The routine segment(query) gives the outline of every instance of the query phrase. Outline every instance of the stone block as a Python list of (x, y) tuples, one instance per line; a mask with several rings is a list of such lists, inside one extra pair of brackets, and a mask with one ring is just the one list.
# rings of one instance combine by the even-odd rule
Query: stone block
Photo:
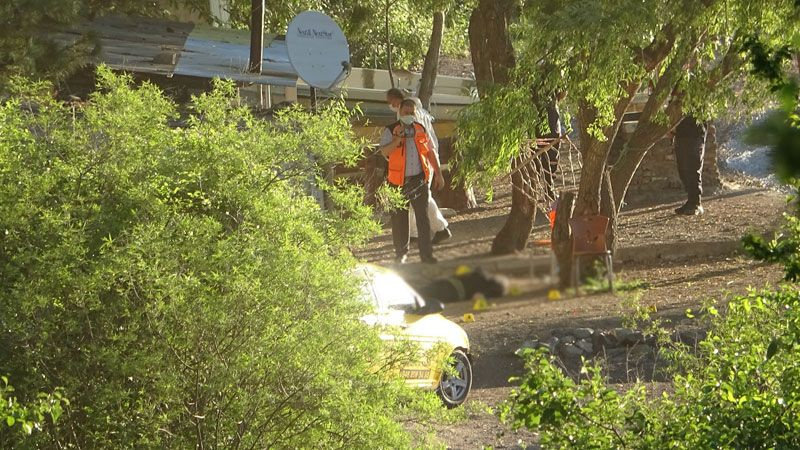
[(590, 341), (586, 339), (582, 339), (574, 344), (577, 348), (581, 349), (585, 354), (593, 354), (594, 352), (594, 347), (591, 341)]
[(613, 332), (604, 332), (596, 331), (593, 335), (592, 340), (593, 346), (598, 352), (602, 348), (616, 348), (621, 344)]
[(562, 343), (567, 343), (572, 344), (576, 342), (576, 338), (574, 336), (570, 335), (564, 335), (566, 336), (562, 336), (560, 339)]
[(581, 349), (575, 345), (570, 343), (566, 343), (559, 347), (559, 355), (565, 359), (572, 358), (579, 358), (586, 353)]
[(591, 328), (577, 328), (573, 330), (573, 335), (578, 339), (591, 339), (593, 334), (594, 334), (594, 330)]

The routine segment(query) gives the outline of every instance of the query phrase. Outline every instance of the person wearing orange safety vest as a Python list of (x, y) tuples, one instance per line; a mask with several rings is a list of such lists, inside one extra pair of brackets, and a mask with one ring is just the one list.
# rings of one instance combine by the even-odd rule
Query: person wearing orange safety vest
[[(430, 149), (435, 153), (437, 160), (441, 163), (439, 156), (439, 145), (433, 124), (434, 118), (423, 106), (419, 98), (413, 97), (409, 97), (401, 90), (397, 88), (390, 88), (386, 93), (386, 100), (390, 109), (397, 114), (398, 121), (400, 116), (399, 111), (400, 104), (404, 99), (408, 98), (414, 101), (416, 106), (415, 111), (415, 119), (426, 128), (430, 145)], [(436, 245), (452, 237), (448, 222), (443, 215), (433, 197), (431, 197), (428, 204), (427, 212), (431, 227), (432, 237), (432, 243)], [(412, 208), (410, 216), (410, 233), (412, 242), (417, 239), (418, 233), (416, 226), (415, 215)]]
[[(438, 262), (433, 256), (430, 223), (427, 213), (428, 202), (431, 195), (429, 184), (429, 180), (433, 179), (433, 187), (438, 190), (445, 186), (437, 158), (431, 147), (425, 127), (415, 120), (415, 101), (405, 99), (400, 106), (400, 120), (389, 125), (383, 132), (380, 143), (380, 151), (388, 160), (387, 177), (389, 184), (400, 188), (408, 203), (415, 212), (418, 235), (418, 246), (422, 262), (429, 263)], [(409, 247), (409, 206), (392, 211), (391, 221), (393, 241), (397, 263), (406, 263)]]

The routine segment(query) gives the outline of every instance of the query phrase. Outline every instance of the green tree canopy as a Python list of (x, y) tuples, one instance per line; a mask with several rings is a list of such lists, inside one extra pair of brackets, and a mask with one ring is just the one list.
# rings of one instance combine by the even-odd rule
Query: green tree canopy
[[(578, 198), (578, 209), (585, 214), (599, 213), (601, 178), (607, 164), (612, 166), (612, 183), (617, 206), (621, 205), (627, 187), (645, 153), (688, 112), (706, 120), (755, 97), (763, 104), (768, 88), (762, 80), (748, 76), (748, 61), (743, 55), (745, 41), (755, 32), (770, 44), (798, 40), (798, 12), (794, 0), (769, 0), (764, 2), (709, 0), (698, 1), (634, 0), (587, 1), (577, 0), (526, 1), (517, 23), (511, 28), (517, 59), (517, 69), (510, 84), (494, 89), (496, 108), (478, 104), (465, 114), (462, 128), (474, 127), (489, 118), (483, 113), (501, 109), (528, 111), (532, 106), (540, 112), (527, 121), (520, 121), (515, 113), (499, 114), (504, 134), (465, 131), (461, 144), (466, 162), (464, 176), (468, 179), (486, 179), (481, 169), (499, 172), (508, 171), (511, 159), (536, 127), (529, 123), (543, 116), (545, 106), (555, 92), (567, 92), (565, 106), (577, 119), (584, 166)], [(637, 93), (648, 94), (648, 99), (635, 130), (617, 160), (609, 160), (610, 148), (626, 110)]]

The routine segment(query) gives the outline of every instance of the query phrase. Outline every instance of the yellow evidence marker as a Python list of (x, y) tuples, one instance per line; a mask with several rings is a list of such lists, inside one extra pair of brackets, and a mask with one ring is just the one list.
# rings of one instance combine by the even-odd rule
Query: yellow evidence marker
[(455, 271), (455, 275), (459, 276), (468, 274), (472, 271), (469, 266), (463, 265), (461, 265), (457, 267)]
[(490, 308), (489, 304), (484, 296), (480, 294), (476, 294), (474, 297), (473, 306), (473, 311), (482, 311)]

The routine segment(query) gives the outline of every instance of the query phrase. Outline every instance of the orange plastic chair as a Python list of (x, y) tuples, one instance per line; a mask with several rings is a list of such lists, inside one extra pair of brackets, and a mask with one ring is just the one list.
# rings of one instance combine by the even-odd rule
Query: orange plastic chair
[(579, 287), (580, 275), (580, 258), (587, 256), (603, 256), (607, 270), (609, 285), (611, 292), (614, 292), (614, 285), (613, 264), (611, 252), (607, 247), (606, 238), (606, 232), (609, 222), (609, 218), (604, 216), (596, 215), (592, 216), (580, 216), (574, 217), (569, 221), (573, 236), (572, 257), (572, 275), (573, 285), (576, 289)]

